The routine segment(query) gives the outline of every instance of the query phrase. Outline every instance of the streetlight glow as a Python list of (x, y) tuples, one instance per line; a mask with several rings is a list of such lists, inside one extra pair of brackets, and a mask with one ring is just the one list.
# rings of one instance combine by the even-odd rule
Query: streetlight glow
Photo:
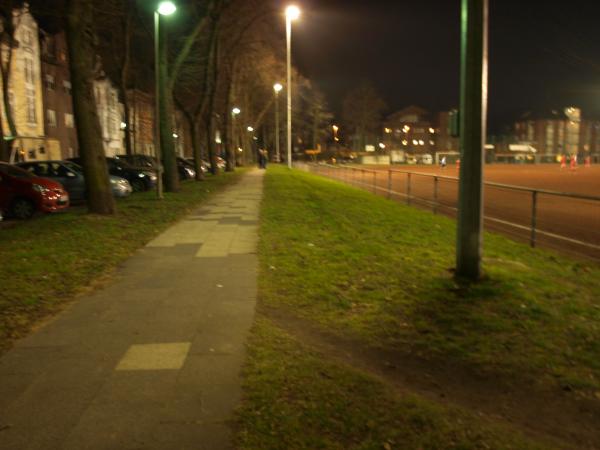
[(285, 12), (288, 19), (293, 21), (298, 19), (300, 15), (300, 10), (297, 6), (293, 5), (291, 5), (287, 7)]
[(241, 111), (238, 107), (234, 107), (232, 110), (232, 114), (236, 115), (241, 113)]
[(276, 93), (279, 93), (283, 88), (282, 84), (278, 83), (274, 84), (273, 88)]
[(170, 1), (164, 1), (159, 4), (157, 11), (160, 15), (167, 16), (171, 15), (176, 12), (176, 7), (174, 3)]
[(254, 130), (255, 129), (251, 126), (248, 126), (247, 129), (248, 132), (253, 132)]

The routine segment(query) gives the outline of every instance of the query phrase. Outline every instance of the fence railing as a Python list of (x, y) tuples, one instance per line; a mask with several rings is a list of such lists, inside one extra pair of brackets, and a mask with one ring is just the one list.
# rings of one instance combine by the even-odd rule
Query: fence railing
[[(539, 245), (600, 260), (600, 197), (517, 186), (493, 182), (484, 182), (484, 222), (486, 229), (498, 231), (520, 240), (527, 240), (533, 248)], [(343, 165), (307, 164), (300, 167), (305, 170), (338, 180), (392, 200), (402, 201), (409, 205), (431, 209), (434, 214), (442, 214), (455, 217), (458, 206), (458, 177), (394, 169), (376, 170)]]

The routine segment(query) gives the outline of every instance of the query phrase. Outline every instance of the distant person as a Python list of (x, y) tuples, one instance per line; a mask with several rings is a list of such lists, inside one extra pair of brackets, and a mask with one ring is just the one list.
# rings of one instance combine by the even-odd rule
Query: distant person
[(567, 158), (565, 154), (561, 155), (560, 164), (561, 169), (565, 169), (567, 165)]
[(258, 157), (259, 161), (259, 167), (262, 169), (266, 169), (267, 163), (267, 157), (268, 159), (267, 151), (264, 149), (259, 149), (259, 153)]
[(446, 157), (444, 156), (441, 158), (440, 165), (443, 170), (445, 168), (447, 163), (446, 161)]
[(585, 157), (584, 162), (584, 166), (587, 167), (591, 167), (591, 155), (590, 157), (589, 155)]
[(570, 168), (571, 170), (575, 170), (577, 165), (577, 155), (571, 155), (570, 160)]

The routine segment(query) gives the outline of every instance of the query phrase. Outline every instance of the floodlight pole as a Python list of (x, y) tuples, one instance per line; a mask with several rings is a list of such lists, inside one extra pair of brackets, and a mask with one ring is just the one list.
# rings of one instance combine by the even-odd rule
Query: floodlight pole
[(485, 145), (488, 84), (488, 0), (462, 0), (461, 25), (461, 89), (460, 112), (460, 149), (461, 153), (456, 261), (456, 277), (477, 281), (482, 275), (481, 264), (483, 217), (483, 154)]
[(281, 161), (280, 156), (280, 144), (279, 121), (279, 90), (275, 89), (275, 137), (276, 157), (275, 159), (278, 164)]

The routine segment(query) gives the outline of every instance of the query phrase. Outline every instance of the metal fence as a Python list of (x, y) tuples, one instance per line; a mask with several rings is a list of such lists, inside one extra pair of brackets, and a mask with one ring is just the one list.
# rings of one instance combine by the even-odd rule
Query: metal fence
[[(600, 197), (536, 189), (491, 182), (484, 182), (484, 225), (487, 230), (497, 231), (521, 241), (528, 241), (532, 247), (541, 246), (556, 249), (563, 252), (591, 258), (600, 261)], [(341, 181), (345, 183), (406, 204), (429, 209), (434, 213), (455, 217), (458, 203), (458, 178), (454, 177), (392, 169), (386, 170), (375, 170), (343, 165), (303, 164), (301, 168), (314, 173)]]

